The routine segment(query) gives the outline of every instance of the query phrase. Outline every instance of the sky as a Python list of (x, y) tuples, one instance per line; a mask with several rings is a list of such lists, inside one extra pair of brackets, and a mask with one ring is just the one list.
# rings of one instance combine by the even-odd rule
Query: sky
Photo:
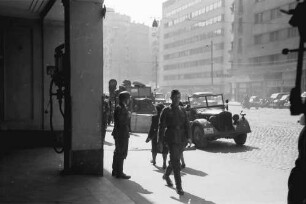
[(134, 21), (137, 23), (143, 23), (149, 26), (151, 26), (154, 19), (160, 20), (162, 16), (162, 3), (166, 1), (167, 0), (104, 0), (104, 3), (106, 7), (112, 8), (118, 13), (125, 14), (131, 17), (132, 22)]

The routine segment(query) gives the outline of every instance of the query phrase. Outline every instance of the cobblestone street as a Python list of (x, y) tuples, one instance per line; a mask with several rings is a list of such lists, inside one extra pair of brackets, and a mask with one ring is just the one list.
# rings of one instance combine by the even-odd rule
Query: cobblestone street
[[(225, 157), (234, 157), (248, 161), (258, 163), (268, 167), (286, 170), (290, 170), (293, 166), (297, 155), (297, 139), (302, 127), (297, 121), (299, 120), (300, 116), (291, 116), (289, 109), (281, 109), (261, 108), (257, 110), (253, 108), (249, 110), (245, 109), (243, 110), (246, 114), (246, 117), (250, 124), (252, 132), (248, 134), (248, 138), (244, 147), (238, 147), (235, 145), (233, 140), (222, 139), (211, 142), (209, 146), (205, 151), (218, 153)], [(242, 109), (241, 106), (230, 106), (230, 111), (233, 113), (239, 113)]]

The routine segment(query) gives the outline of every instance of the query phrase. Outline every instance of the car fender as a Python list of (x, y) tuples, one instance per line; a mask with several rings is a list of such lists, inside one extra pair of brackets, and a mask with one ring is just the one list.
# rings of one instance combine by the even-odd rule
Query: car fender
[(191, 127), (192, 132), (194, 131), (194, 127), (197, 126), (199, 126), (203, 128), (203, 133), (206, 135), (211, 135), (216, 133), (216, 129), (213, 126), (208, 120), (204, 119), (197, 119), (192, 122)]
[(245, 118), (240, 118), (238, 121), (238, 123), (236, 129), (237, 132), (250, 133), (251, 131), (251, 130), (248, 120)]

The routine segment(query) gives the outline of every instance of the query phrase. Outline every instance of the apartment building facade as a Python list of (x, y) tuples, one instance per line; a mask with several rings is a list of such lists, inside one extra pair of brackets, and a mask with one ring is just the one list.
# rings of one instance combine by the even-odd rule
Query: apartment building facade
[(233, 15), (230, 8), (234, 2), (230, 0), (169, 0), (163, 3), (163, 14), (161, 26), (161, 36), (160, 40), (161, 46), (160, 53), (161, 51), (160, 64), (161, 74), (159, 75), (160, 87), (165, 93), (172, 89), (176, 88), (188, 94), (198, 91), (208, 91), (221, 92), (227, 94), (231, 94), (230, 73), (231, 66), (230, 63), (231, 58), (230, 53), (233, 36), (231, 30)]
[[(232, 74), (233, 94), (236, 100), (241, 100), (244, 95), (258, 95), (263, 97), (267, 97), (276, 92), (289, 92), (292, 87), (294, 87), (296, 70), (297, 53), (291, 53), (287, 55), (282, 55), (282, 50), (285, 48), (293, 49), (298, 47), (299, 42), (298, 29), (291, 27), (288, 23), (290, 17), (279, 10), (285, 10), (294, 9), (297, 2), (293, 0), (235, 0), (234, 15), (235, 20), (233, 26), (234, 36), (232, 57), (232, 64), (233, 72)], [(305, 91), (305, 80), (303, 80), (303, 88)], [(305, 73), (303, 78), (305, 79)]]
[(116, 79), (119, 86), (124, 80), (138, 81), (146, 84), (155, 81), (153, 66), (155, 62), (152, 59), (152, 51), (150, 41), (150, 27), (146, 25), (132, 22), (130, 17), (116, 12), (113, 9), (109, 8), (108, 13), (104, 22), (104, 35), (103, 39), (104, 43), (103, 51), (104, 59), (104, 91), (108, 92), (108, 83), (110, 79)]

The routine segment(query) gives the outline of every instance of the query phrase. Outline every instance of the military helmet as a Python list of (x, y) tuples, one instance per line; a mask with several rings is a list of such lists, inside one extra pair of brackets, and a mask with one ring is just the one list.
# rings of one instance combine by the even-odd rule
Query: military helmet
[(122, 102), (126, 99), (129, 99), (130, 97), (130, 93), (127, 91), (123, 91), (119, 93), (119, 101)]

